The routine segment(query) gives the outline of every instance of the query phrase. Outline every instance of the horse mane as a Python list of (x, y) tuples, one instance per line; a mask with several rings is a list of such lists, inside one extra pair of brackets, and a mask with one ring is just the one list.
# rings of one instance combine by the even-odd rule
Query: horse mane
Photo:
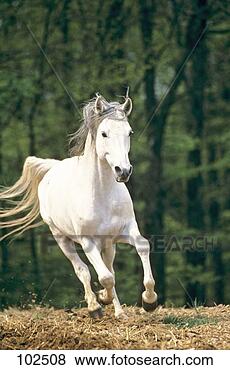
[(83, 107), (83, 117), (81, 125), (77, 131), (70, 135), (69, 146), (70, 144), (70, 156), (79, 156), (84, 154), (84, 150), (87, 136), (90, 130), (93, 140), (95, 140), (96, 134), (98, 127), (103, 120), (108, 117), (112, 119), (120, 119), (118, 116), (118, 111), (121, 112), (121, 108), (122, 104), (115, 102), (108, 102), (102, 97), (106, 103), (106, 110), (102, 113), (96, 113), (95, 108), (95, 104), (97, 96), (86, 103)]

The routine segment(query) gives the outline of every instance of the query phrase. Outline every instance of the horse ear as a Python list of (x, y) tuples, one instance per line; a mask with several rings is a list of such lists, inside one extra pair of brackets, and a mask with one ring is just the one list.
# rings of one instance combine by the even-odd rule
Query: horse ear
[(96, 95), (95, 106), (95, 110), (96, 114), (102, 114), (106, 109), (107, 102), (106, 101), (101, 95), (97, 93)]
[(126, 98), (124, 104), (122, 106), (122, 110), (125, 112), (126, 116), (129, 116), (132, 110), (132, 102), (131, 98), (127, 97)]

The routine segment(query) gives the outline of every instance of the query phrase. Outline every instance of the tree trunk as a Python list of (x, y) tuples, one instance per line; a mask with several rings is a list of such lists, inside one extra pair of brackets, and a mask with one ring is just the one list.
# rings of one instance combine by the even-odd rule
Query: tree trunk
[[(29, 112), (28, 119), (29, 148), (29, 155), (33, 156), (36, 155), (36, 139), (34, 127), (34, 119), (38, 109), (38, 107), (43, 95), (44, 83), (44, 73), (46, 61), (42, 53), (40, 52), (37, 65), (38, 73), (37, 85), (37, 89), (32, 102), (31, 108)], [(41, 276), (40, 272), (38, 256), (36, 242), (36, 234), (33, 228), (30, 232), (30, 245), (35, 285), (35, 293), (38, 301), (42, 300), (41, 299), (41, 284)], [(50, 21), (52, 11), (52, 7), (50, 4), (47, 8), (46, 17), (45, 16), (43, 35), (41, 44), (42, 50), (46, 51), (48, 40), (49, 33)]]
[[(162, 148), (162, 136), (164, 123), (162, 121), (160, 116), (157, 116), (149, 127), (150, 137), (151, 166), (147, 181), (148, 187), (146, 191), (148, 198), (145, 230), (148, 238), (153, 234), (157, 234), (158, 235), (163, 233), (163, 214), (164, 210), (163, 205), (162, 168), (162, 158), (161, 154)], [(139, 2), (140, 16), (140, 24), (141, 28), (144, 52), (144, 61), (145, 67), (144, 80), (145, 102), (145, 112), (147, 123), (157, 103), (155, 91), (155, 72), (153, 46), (154, 18), (156, 10), (156, 5), (154, 1), (140, 0)], [(160, 303), (164, 303), (165, 299), (165, 253), (155, 253), (151, 247), (150, 258), (156, 281), (156, 290), (157, 290)]]
[[(99, 20), (97, 28), (97, 32), (98, 36), (101, 63), (98, 70), (98, 77), (100, 81), (102, 76), (107, 77), (106, 73), (109, 71), (110, 76), (115, 76), (113, 83), (109, 89), (109, 93), (113, 96), (124, 92), (124, 85), (127, 85), (127, 81), (125, 81), (126, 75), (123, 62), (124, 58), (124, 52), (125, 48), (123, 42), (126, 30), (127, 22), (127, 15), (124, 8), (124, 0), (110, 0), (110, 5), (105, 19), (102, 19), (103, 15), (100, 14), (100, 2), (98, 8)], [(110, 66), (105, 69), (105, 65)]]
[[(70, 81), (72, 77), (73, 63), (73, 57), (70, 46), (71, 44), (69, 28), (70, 28), (70, 14), (71, 0), (64, 0), (62, 10), (60, 17), (60, 26), (62, 34), (63, 54), (62, 71), (63, 79), (68, 87)], [(62, 103), (64, 108), (66, 120), (65, 124), (66, 126), (66, 131), (72, 130), (71, 124), (73, 120), (72, 113), (70, 117), (70, 112), (76, 113), (72, 103), (66, 93), (65, 93), (62, 99)]]
[[(224, 302), (224, 280), (225, 282), (224, 275), (225, 277), (224, 265), (222, 255), (221, 245), (218, 243), (214, 250), (212, 252), (212, 257), (215, 276), (214, 289), (214, 300), (215, 304), (219, 304)], [(208, 208), (209, 216), (209, 226), (210, 232), (214, 233), (214, 232), (218, 230), (219, 224), (220, 209), (221, 207), (219, 203), (216, 199), (212, 197), (209, 202), (209, 210)], [(211, 170), (209, 173), (209, 186), (211, 186), (211, 191), (218, 186), (218, 174), (217, 170)], [(209, 151), (209, 163), (211, 164), (216, 161), (216, 149), (215, 144), (210, 144), (208, 149)]]
[[(5, 281), (7, 280), (7, 276), (9, 272), (9, 257), (8, 248), (6, 240), (2, 240), (4, 241), (1, 241), (1, 257), (2, 261), (1, 262), (1, 272), (2, 278), (0, 279), (1, 281)], [(2, 129), (0, 126), (0, 179), (2, 178), (3, 170), (3, 160), (2, 141)], [(2, 291), (0, 303), (0, 308), (3, 308), (7, 306), (7, 302), (4, 293), (4, 286), (1, 286), (1, 291)], [(2, 237), (6, 232), (6, 230), (2, 228), (1, 235)]]
[[(38, 71), (38, 77), (36, 82), (37, 88), (36, 92), (34, 95), (30, 110), (28, 116), (27, 122), (28, 122), (29, 145), (29, 155), (36, 155), (36, 142), (34, 126), (34, 118), (37, 112), (38, 107), (43, 95), (44, 83), (44, 72), (46, 61), (42, 53), (39, 50), (39, 57), (35, 60), (38, 61), (36, 67)], [(47, 47), (49, 32), (51, 12), (52, 12), (52, 7), (49, 5), (46, 15), (44, 23), (43, 37), (42, 39), (41, 46), (45, 53)]]
[[(184, 70), (184, 61), (187, 56), (187, 49), (180, 55), (175, 66), (174, 76), (170, 85), (170, 89), (165, 96), (163, 103), (155, 114), (154, 120), (152, 114), (161, 102), (157, 100), (156, 93), (155, 64), (157, 59), (154, 54), (153, 48), (154, 20), (156, 16), (157, 2), (153, 0), (139, 0), (139, 12), (141, 32), (142, 36), (145, 71), (144, 76), (145, 108), (146, 124), (150, 124), (148, 128), (149, 134), (150, 160), (151, 166), (146, 182), (147, 190), (145, 187), (146, 201), (147, 206), (146, 211), (146, 225), (145, 230), (148, 237), (155, 235), (163, 235), (164, 231), (164, 205), (165, 191), (163, 181), (163, 167), (162, 152), (164, 139), (164, 135), (168, 116), (175, 99), (176, 92), (183, 78)], [(151, 263), (153, 267), (156, 283), (156, 288), (159, 299), (159, 303), (164, 303), (166, 294), (165, 269), (166, 257), (164, 251), (158, 251), (151, 247)]]
[[(11, 102), (6, 119), (5, 120), (0, 122), (0, 179), (4, 178), (3, 177), (3, 130), (10, 125), (11, 119), (17, 115), (21, 114), (20, 110), (22, 101), (22, 99), (20, 96), (16, 98), (15, 105)], [(1, 243), (1, 252), (2, 260), (1, 269), (3, 277), (3, 282), (7, 280), (7, 276), (9, 276), (10, 269), (8, 244), (6, 240), (4, 239)], [(7, 306), (7, 301), (4, 295), (1, 297), (0, 307), (4, 307)], [(1, 231), (1, 235), (3, 236), (7, 234), (7, 229), (2, 229)], [(0, 205), (0, 206), (4, 207), (4, 204)], [(0, 183), (2, 183), (1, 180)]]
[[(189, 128), (193, 136), (198, 142), (195, 148), (188, 153), (188, 167), (194, 169), (200, 166), (202, 162), (201, 157), (201, 149), (205, 117), (204, 112), (204, 103), (205, 99), (204, 94), (207, 78), (206, 73), (208, 52), (205, 40), (204, 36), (195, 50), (191, 63), (190, 74), (188, 81), (188, 94), (190, 99), (191, 115), (189, 124)], [(187, 182), (187, 222), (189, 227), (199, 233), (203, 232), (205, 228), (203, 202), (202, 195), (203, 179), (201, 173), (191, 177)], [(207, 0), (194, 0), (193, 5), (193, 12), (188, 29), (187, 38), (187, 48), (192, 49), (206, 27), (207, 21)], [(196, 301), (203, 304), (205, 300), (205, 285), (197, 281), (195, 282), (188, 282), (187, 287), (187, 291), (192, 304)], [(186, 253), (187, 263), (195, 267), (200, 267), (205, 270), (205, 252), (189, 251)], [(188, 302), (188, 297), (186, 294), (186, 302)]]

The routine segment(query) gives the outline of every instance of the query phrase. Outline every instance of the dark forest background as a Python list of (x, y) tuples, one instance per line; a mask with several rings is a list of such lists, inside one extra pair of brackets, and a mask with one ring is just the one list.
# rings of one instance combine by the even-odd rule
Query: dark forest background
[[(114, 100), (123, 95), (129, 85), (134, 108), (130, 121), (135, 133), (132, 139), (131, 160), (135, 170), (129, 184), (141, 230), (152, 242), (151, 262), (154, 268), (160, 302), (169, 305), (185, 305), (229, 303), (230, 258), (229, 163), (230, 156), (229, 149), (230, 134), (228, 117), (229, 109), (229, 21), (230, 9), (227, 1), (209, 0), (96, 0), (14, 0), (0, 0), (0, 185), (12, 185), (20, 175), (25, 158), (29, 155), (62, 159), (68, 156), (68, 135), (76, 130), (80, 123), (79, 113), (64, 90), (31, 36), (28, 26), (32, 30), (80, 110), (82, 105), (98, 91), (108, 99)], [(34, 232), (29, 232), (15, 240), (1, 241), (0, 258), (0, 308), (12, 305), (50, 304), (57, 307), (83, 306), (83, 290), (70, 265), (50, 236), (46, 225)], [(118, 293), (123, 303), (136, 304), (140, 295), (142, 270), (139, 259), (132, 247), (119, 245), (115, 265)], [(187, 248), (188, 240), (195, 242), (200, 240), (194, 248)], [(94, 289), (98, 289), (94, 274)]]

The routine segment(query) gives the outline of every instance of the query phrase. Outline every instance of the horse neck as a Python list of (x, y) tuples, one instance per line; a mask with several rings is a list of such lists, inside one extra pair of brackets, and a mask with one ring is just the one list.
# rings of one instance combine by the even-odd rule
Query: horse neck
[(106, 191), (110, 193), (115, 182), (114, 176), (111, 168), (105, 159), (104, 160), (100, 160), (97, 154), (95, 144), (90, 133), (88, 133), (85, 145), (84, 154), (84, 159), (86, 163), (85, 164), (89, 170), (89, 179), (95, 186), (99, 193), (101, 190), (105, 194), (104, 192)]

